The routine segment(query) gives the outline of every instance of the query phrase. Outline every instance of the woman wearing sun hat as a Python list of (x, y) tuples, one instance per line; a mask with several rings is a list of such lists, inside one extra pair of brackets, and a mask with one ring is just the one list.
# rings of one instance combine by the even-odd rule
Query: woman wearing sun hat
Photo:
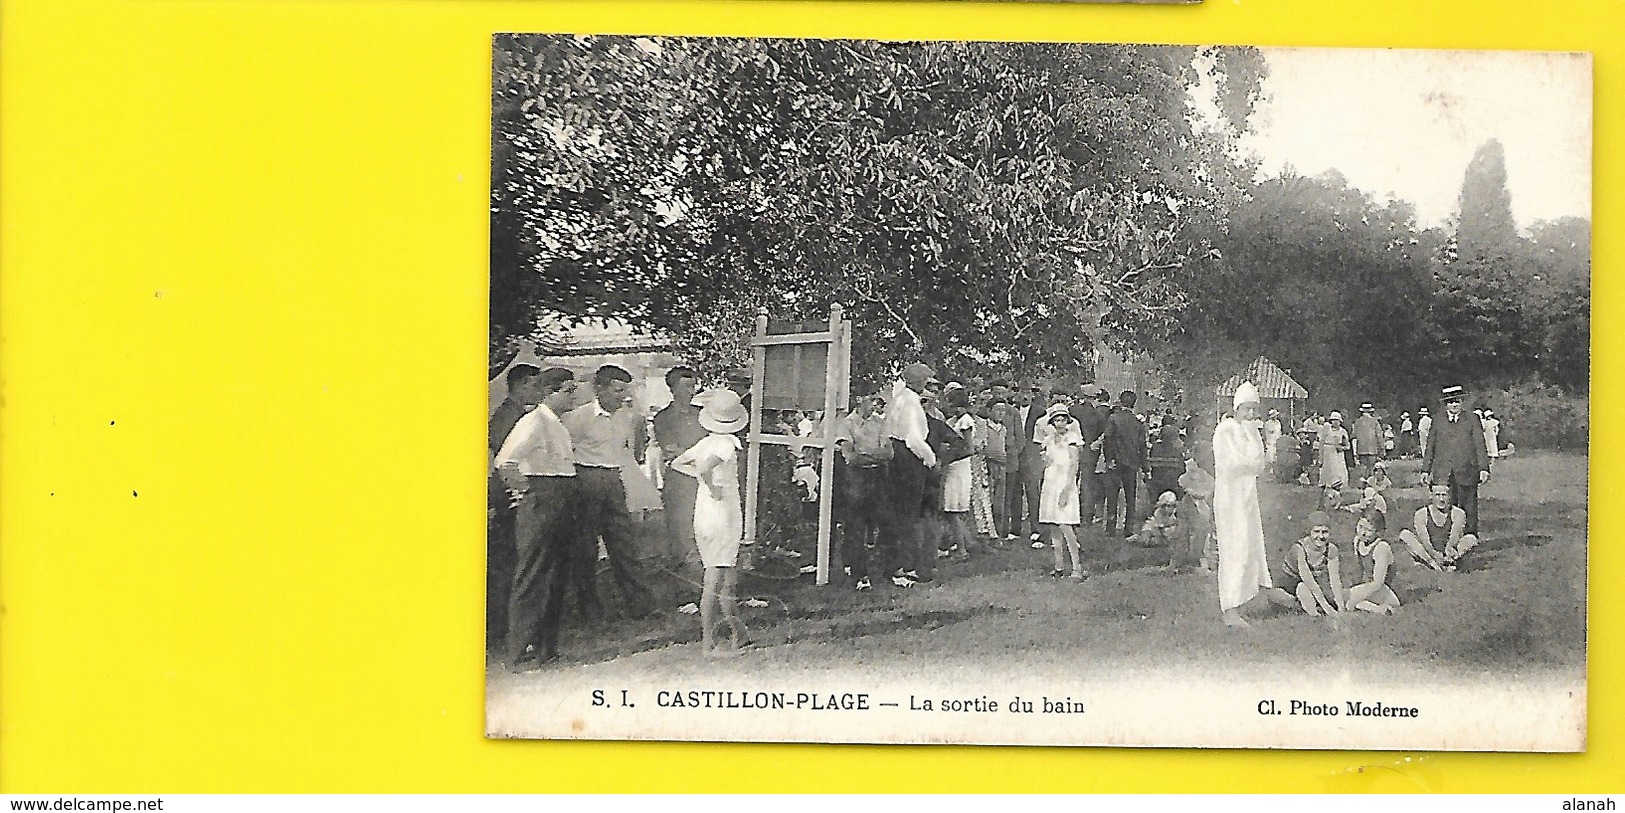
[[(748, 416), (737, 394), (727, 389), (711, 390), (694, 400), (704, 403), (697, 421), (709, 434), (671, 463), (673, 469), (696, 479), (699, 484), (696, 497), (693, 534), (705, 569), (701, 597), (702, 650), (708, 657), (736, 653), (745, 642), (744, 626), (738, 615), (736, 599), (736, 565), (743, 532), (742, 508), (738, 482), (738, 460), (741, 444), (735, 434), (748, 424)], [(719, 647), (713, 638), (719, 614), (732, 633), (728, 645)]]
[(1081, 520), (1080, 493), (1080, 450), (1085, 443), (1067, 404), (1057, 402), (1044, 413), (1044, 422), (1050, 430), (1041, 434), (1040, 451), (1043, 466), (1040, 493), (1039, 521), (1049, 533), (1054, 551), (1054, 567), (1050, 575), (1057, 579), (1067, 574), (1069, 555), (1071, 579), (1083, 581), (1088, 574), (1082, 567), (1077, 533)]
[(1335, 488), (1340, 490), (1349, 484), (1347, 460), (1345, 454), (1350, 448), (1350, 439), (1348, 431), (1342, 426), (1342, 414), (1333, 410), (1319, 433), (1320, 454), (1320, 483), (1323, 488)]

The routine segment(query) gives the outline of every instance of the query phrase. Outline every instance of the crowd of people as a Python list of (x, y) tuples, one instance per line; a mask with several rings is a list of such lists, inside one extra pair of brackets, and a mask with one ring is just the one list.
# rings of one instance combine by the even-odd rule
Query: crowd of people
[[(762, 503), (773, 533), (749, 546), (742, 520), (749, 379), (698, 392), (695, 371), (679, 366), (665, 376), (674, 400), (651, 418), (632, 408), (630, 373), (611, 364), (598, 369), (582, 397), (571, 370), (516, 364), (507, 373), (509, 395), (491, 419), (490, 625), (508, 662), (520, 670), (555, 659), (569, 591), (585, 618), (605, 616), (596, 581), (599, 561), (606, 560), (621, 614), (641, 616), (658, 609), (633, 540), (631, 512), (651, 498), (666, 528), (656, 564), (676, 572), (698, 558), (702, 650), (711, 657), (733, 656), (750, 644), (738, 610), (738, 573), (779, 551), (800, 555), (792, 528), (815, 511), (821, 478), (833, 477), (839, 583), (856, 590), (907, 589), (938, 580), (938, 561), (959, 561), (1020, 545), (1051, 550), (1048, 577), (1083, 582), (1091, 576), (1088, 561), (1108, 568), (1135, 548), (1153, 549), (1171, 574), (1194, 568), (1217, 572), (1221, 616), (1228, 625), (1247, 626), (1240, 610), (1256, 597), (1318, 615), (1350, 609), (1381, 613), (1397, 611), (1396, 561), (1449, 571), (1478, 541), (1477, 489), (1501, 451), (1494, 415), (1464, 412), (1460, 387), (1445, 390), (1440, 420), (1400, 413), (1397, 429), (1366, 403), (1349, 431), (1338, 412), (1310, 416), (1296, 432), (1284, 432), (1279, 412), (1262, 410), (1256, 388), (1244, 382), (1211, 435), (1211, 472), (1200, 463), (1196, 448), (1209, 440), (1192, 415), (1140, 410), (1137, 392), (1110, 393), (1092, 383), (1062, 385), (1055, 380), (941, 382), (929, 365), (906, 365), (899, 380), (863, 393), (841, 414), (763, 411), (764, 431), (791, 437), (789, 447), (762, 458)], [(1306, 534), (1277, 562), (1267, 562), (1257, 483), (1265, 473), (1320, 489)], [(1430, 499), (1392, 539), (1406, 556), (1399, 560), (1389, 542), (1389, 460), (1417, 456)], [(1350, 545), (1362, 567), (1345, 581), (1328, 511), (1357, 514)], [(834, 470), (821, 472), (815, 445), (823, 437), (836, 438)], [(659, 489), (638, 473), (647, 458)]]

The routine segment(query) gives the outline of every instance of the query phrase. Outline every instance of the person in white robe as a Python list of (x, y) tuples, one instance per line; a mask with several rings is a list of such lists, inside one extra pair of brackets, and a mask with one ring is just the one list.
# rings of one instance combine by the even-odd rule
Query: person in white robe
[(1265, 468), (1266, 456), (1261, 433), (1259, 395), (1252, 382), (1243, 382), (1234, 395), (1234, 415), (1220, 422), (1214, 434), (1213, 447), (1215, 460), (1214, 521), (1218, 545), (1219, 595), (1223, 620), (1230, 627), (1250, 627), (1238, 609), (1272, 584), (1267, 565), (1258, 490), (1258, 477)]

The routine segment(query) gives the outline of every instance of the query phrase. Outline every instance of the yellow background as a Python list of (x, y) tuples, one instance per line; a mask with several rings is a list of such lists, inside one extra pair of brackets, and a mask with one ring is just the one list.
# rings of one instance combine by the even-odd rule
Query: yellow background
[(15, 792), (855, 790), (1625, 791), (1625, 676), (1619, 455), (1597, 455), (1591, 602), (1590, 753), (1578, 755), (1392, 754), (1005, 748), (494, 742), (481, 738), (487, 164), (490, 33), (508, 31), (1004, 39), (1589, 50), (1596, 51), (1595, 446), (1618, 449), (1621, 387), (1618, 266), (1625, 4), (1610, 1), (1212, 0), (1199, 7), (1087, 7), (1014, 3), (726, 2), (474, 2), (470, 0), (6, 0), (0, 13), (0, 417), (0, 790)]

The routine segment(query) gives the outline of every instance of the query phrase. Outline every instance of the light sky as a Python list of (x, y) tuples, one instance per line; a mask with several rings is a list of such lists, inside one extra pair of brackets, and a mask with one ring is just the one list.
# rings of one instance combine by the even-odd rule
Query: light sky
[(1336, 168), (1356, 187), (1382, 198), (1401, 198), (1414, 204), (1423, 227), (1439, 226), (1455, 214), (1464, 171), (1478, 145), (1497, 137), (1504, 147), (1514, 218), (1524, 230), (1535, 221), (1571, 216), (1591, 217), (1591, 60), (1587, 54), (1513, 52), (1322, 49), (1264, 49), (1271, 73), (1264, 83), (1265, 101), (1253, 115), (1253, 131), (1242, 143), (1262, 160), (1261, 176), (1274, 178), (1286, 165), (1308, 177)]

